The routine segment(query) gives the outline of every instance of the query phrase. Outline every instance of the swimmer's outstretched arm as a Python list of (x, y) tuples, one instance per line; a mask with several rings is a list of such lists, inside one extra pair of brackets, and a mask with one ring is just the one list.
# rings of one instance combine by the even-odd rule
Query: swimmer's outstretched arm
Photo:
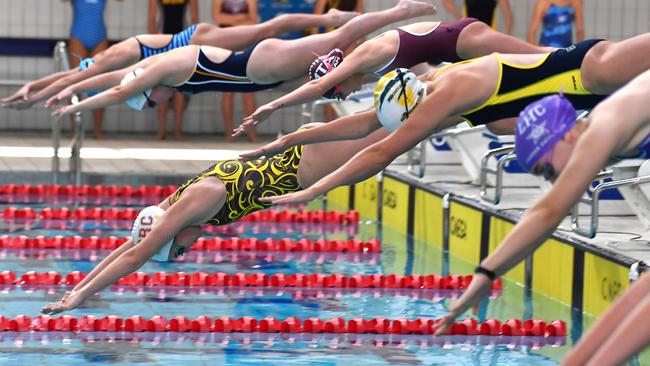
[[(556, 227), (566, 215), (577, 200), (582, 196), (602, 167), (608, 163), (611, 156), (625, 149), (631, 138), (650, 123), (650, 106), (646, 103), (649, 90), (650, 71), (646, 71), (597, 106), (589, 117), (590, 128), (586, 129), (575, 145), (568, 161), (551, 190), (546, 194), (527, 212), (493, 253), (481, 262), (481, 266), (493, 272), (498, 276), (505, 273), (530, 254), (550, 236)], [(487, 294), (492, 282), (484, 275), (477, 275), (463, 294), (451, 307), (449, 313), (438, 326), (436, 334), (443, 334), (457, 316), (463, 313)]]
[(136, 68), (135, 65), (123, 69), (95, 76), (77, 83), (70, 85), (60, 92), (46, 101), (45, 106), (47, 108), (54, 107), (66, 100), (68, 100), (72, 95), (76, 94), (78, 95), (93, 90), (105, 90), (119, 85), (124, 76)]
[[(44, 307), (41, 312), (45, 314), (55, 314), (78, 307), (87, 298), (113, 284), (121, 278), (137, 270), (159, 251), (164, 244), (175, 237), (184, 229), (190, 226), (197, 225), (206, 221), (206, 213), (214, 215), (213, 208), (215, 201), (221, 201), (220, 197), (204, 196), (204, 199), (193, 199), (188, 196), (179, 203), (169, 206), (148, 235), (137, 245), (130, 245), (121, 252), (119, 247), (91, 273), (92, 277), (81, 286), (77, 286), (59, 302), (52, 303)], [(193, 242), (197, 235), (188, 240)]]
[(646, 273), (618, 298), (579, 341), (563, 361), (563, 365), (571, 366), (586, 365), (620, 365), (650, 343), (649, 321), (650, 317), (650, 274)]
[(306, 130), (298, 131), (285, 135), (277, 140), (250, 152), (241, 154), (240, 158), (245, 160), (265, 156), (269, 157), (281, 152), (288, 148), (293, 146), (311, 144), (332, 141), (349, 140), (364, 137), (382, 127), (377, 119), (374, 109), (347, 116), (342, 117), (334, 121), (315, 127)]
[[(57, 108), (52, 112), (52, 116), (59, 118), (65, 115), (72, 114), (83, 111), (97, 109), (124, 102), (135, 95), (157, 86), (165, 84), (166, 76), (174, 72), (172, 63), (154, 63), (147, 68), (130, 82), (123, 86), (119, 85), (86, 99), (75, 105), (57, 106), (57, 104), (74, 94), (93, 89), (103, 89), (101, 85), (105, 85), (109, 83), (118, 83), (117, 79), (121, 80), (127, 73), (134, 70), (138, 64), (131, 67), (98, 76), (89, 80), (70, 87), (49, 100), (46, 106)], [(91, 82), (94, 78), (96, 82)]]
[[(102, 73), (101, 69), (93, 63), (93, 66), (82, 71), (74, 70), (74, 72), (67, 74), (33, 95), (31, 99), (34, 103), (42, 100), (49, 99), (67, 88), (78, 83), (82, 83), (86, 81), (90, 82), (97, 75)], [(90, 91), (94, 89), (86, 89)]]
[[(0, 99), (0, 104), (4, 107), (12, 107), (25, 108), (30, 106), (39, 100), (35, 98), (39, 91), (54, 83), (58, 80), (77, 71), (75, 70), (68, 70), (55, 73), (25, 84), (17, 92), (10, 96), (2, 99)], [(30, 95), (30, 93), (35, 93), (34, 95)]]
[(474, 78), (467, 79), (459, 78), (455, 80), (448, 80), (441, 82), (431, 95), (427, 97), (402, 126), (382, 140), (363, 150), (341, 167), (320, 180), (308, 188), (301, 191), (281, 196), (260, 198), (260, 201), (277, 204), (284, 203), (300, 203), (307, 202), (339, 186), (355, 184), (376, 174), (386, 167), (396, 158), (439, 130), (439, 126), (450, 116), (455, 116), (472, 106), (478, 105), (481, 101), (467, 100), (464, 93), (459, 93), (474, 84), (465, 85), (469, 82), (475, 83)]
[(272, 113), (278, 109), (296, 105), (319, 99), (324, 93), (342, 83), (355, 74), (364, 74), (372, 71), (376, 63), (373, 59), (371, 50), (366, 42), (344, 59), (339, 66), (321, 78), (307, 82), (294, 91), (279, 98), (260, 107), (251, 115), (246, 117), (241, 125), (235, 131), (233, 135), (237, 135), (267, 119)]

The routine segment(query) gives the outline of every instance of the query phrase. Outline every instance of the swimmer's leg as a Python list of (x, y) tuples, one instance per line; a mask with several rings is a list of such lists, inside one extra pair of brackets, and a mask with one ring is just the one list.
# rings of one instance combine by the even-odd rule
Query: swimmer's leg
[(611, 94), (619, 88), (644, 71), (650, 68), (650, 33), (646, 33), (618, 42), (612, 42), (604, 41), (597, 44), (591, 49), (587, 53), (581, 67), (581, 76), (585, 87), (590, 91), (597, 94)]
[(375, 12), (366, 13), (354, 18), (341, 27), (331, 32), (313, 35), (294, 40), (287, 41), (275, 39), (266, 40), (260, 43), (252, 53), (247, 69), (249, 75), (253, 80), (266, 83), (290, 80), (306, 74), (308, 68), (314, 59), (313, 53), (325, 54), (335, 48), (348, 49), (353, 43), (375, 31), (394, 22), (434, 13), (436, 8), (431, 4), (412, 0), (401, 0), (397, 5), (389, 9)]
[(193, 44), (207, 45), (235, 50), (242, 50), (249, 47), (255, 43), (265, 39), (275, 37), (281, 34), (316, 27), (340, 26), (359, 14), (352, 12), (331, 11), (326, 14), (285, 14), (278, 16), (263, 23), (251, 25), (245, 25), (223, 28), (202, 22), (197, 29), (192, 39)]
[(470, 24), (461, 30), (456, 47), (458, 56), (464, 59), (470, 59), (490, 54), (494, 52), (522, 54), (539, 53), (550, 52), (555, 49), (548, 47), (540, 47), (529, 43), (512, 36), (496, 31), (486, 24), (479, 21)]

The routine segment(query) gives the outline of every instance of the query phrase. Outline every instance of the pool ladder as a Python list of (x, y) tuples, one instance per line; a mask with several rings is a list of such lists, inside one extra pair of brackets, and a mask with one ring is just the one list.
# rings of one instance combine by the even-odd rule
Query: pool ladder
[[(82, 163), (80, 154), (83, 138), (84, 130), (80, 111), (73, 116), (75, 132), (70, 144), (69, 175), (72, 182), (76, 185), (81, 185), (82, 171)], [(61, 130), (62, 118), (54, 121), (52, 127), (52, 144), (53, 148), (52, 165), (52, 184), (60, 184), (60, 169), (59, 152), (61, 136)], [(66, 71), (70, 69), (68, 54), (65, 42), (59, 41), (55, 46), (53, 55), (55, 66)], [(75, 104), (79, 103), (79, 99), (77, 95), (71, 96), (71, 103)]]

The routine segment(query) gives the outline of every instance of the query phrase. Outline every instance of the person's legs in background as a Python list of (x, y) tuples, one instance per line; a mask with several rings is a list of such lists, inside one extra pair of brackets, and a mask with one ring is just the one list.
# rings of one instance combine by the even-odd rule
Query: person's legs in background
[[(234, 97), (235, 93), (229, 92), (227, 93), (222, 93), (222, 110), (223, 122), (225, 130), (225, 137), (227, 142), (233, 142), (233, 127), (234, 105)], [(242, 93), (244, 111), (244, 115), (251, 115), (256, 109), (256, 102), (254, 93)], [(259, 139), (254, 128), (248, 132), (248, 138), (250, 142), (259, 142)]]
[(233, 113), (234, 93), (230, 92), (223, 92), (222, 95), (221, 107), (222, 109), (223, 122), (225, 130), (225, 137), (227, 142), (233, 142)]
[(187, 101), (187, 97), (181, 93), (178, 92), (173, 95), (174, 111), (174, 136), (176, 140), (183, 140), (184, 138), (182, 134), (182, 128), (183, 118), (186, 106)]
[[(103, 134), (102, 127), (105, 109), (97, 109), (93, 110), (94, 128), (94, 137), (99, 140), (105, 138), (105, 135)], [(104, 39), (101, 43), (99, 43), (91, 53), (91, 56), (94, 56), (98, 54), (107, 49), (109, 45), (108, 40)]]
[(157, 105), (156, 111), (159, 127), (156, 137), (157, 140), (162, 140), (166, 138), (166, 134), (167, 116), (169, 108), (169, 101), (165, 101)]
[[(254, 113), (256, 109), (256, 101), (254, 93), (242, 93), (244, 108), (244, 116), (250, 115)], [(248, 140), (255, 143), (260, 142), (256, 132), (255, 128), (252, 128), (247, 132)]]

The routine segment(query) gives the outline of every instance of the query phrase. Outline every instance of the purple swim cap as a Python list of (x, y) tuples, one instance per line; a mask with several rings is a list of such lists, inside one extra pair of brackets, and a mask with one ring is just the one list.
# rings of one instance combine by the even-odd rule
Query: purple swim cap
[(576, 121), (576, 112), (571, 103), (561, 94), (557, 94), (543, 98), (528, 105), (519, 115), (515, 132), (515, 151), (519, 162), (527, 171), (531, 171), (535, 164), (540, 160), (543, 155), (552, 150), (556, 143), (563, 138), (566, 133), (572, 128)]
[[(324, 76), (339, 65), (343, 61), (344, 53), (339, 49), (334, 49), (327, 54), (328, 55), (319, 56), (313, 61), (309, 68), (309, 76), (311, 80), (316, 80)], [(327, 91), (323, 96), (329, 99), (341, 99), (342, 95), (340, 88), (337, 86)]]

